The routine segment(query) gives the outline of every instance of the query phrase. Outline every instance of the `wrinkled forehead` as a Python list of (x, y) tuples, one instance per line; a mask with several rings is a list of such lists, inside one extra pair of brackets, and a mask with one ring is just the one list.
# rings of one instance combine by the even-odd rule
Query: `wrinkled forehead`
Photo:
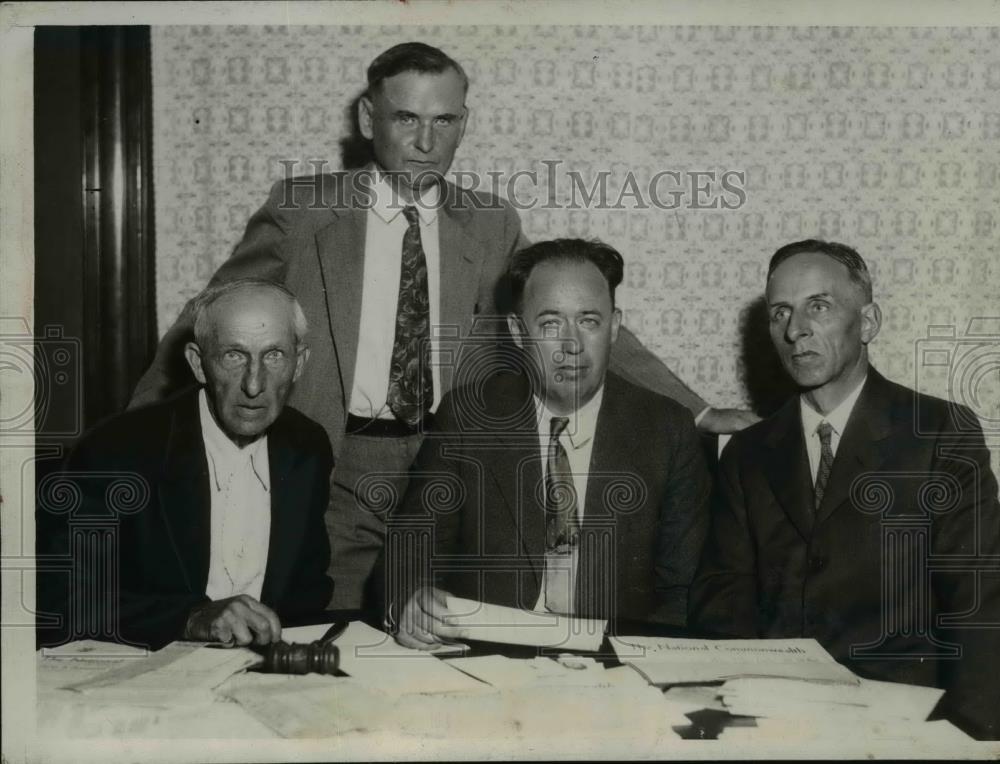
[(588, 261), (564, 260), (554, 260), (535, 265), (525, 283), (523, 302), (526, 314), (530, 308), (533, 313), (549, 310), (568, 313), (596, 310), (605, 313), (611, 312), (611, 300), (610, 287), (606, 278), (594, 264)]
[(284, 296), (273, 290), (254, 288), (248, 288), (224, 295), (207, 308), (206, 315), (211, 334), (219, 343), (236, 338), (264, 338), (274, 341), (294, 341), (294, 313), (292, 305)]
[(825, 254), (805, 252), (794, 255), (777, 266), (767, 282), (765, 293), (768, 303), (783, 302), (793, 303), (817, 294), (827, 294), (844, 298), (860, 291), (851, 278), (848, 268), (843, 264)]
[(375, 102), (390, 108), (414, 107), (418, 105), (434, 106), (440, 108), (462, 109), (465, 101), (465, 89), (461, 78), (455, 70), (449, 68), (441, 72), (404, 71), (387, 78), (376, 89), (372, 97)]

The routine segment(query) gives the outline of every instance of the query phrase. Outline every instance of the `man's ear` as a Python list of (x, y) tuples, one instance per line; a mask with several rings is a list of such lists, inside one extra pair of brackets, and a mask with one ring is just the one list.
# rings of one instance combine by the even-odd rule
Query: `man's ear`
[(310, 348), (304, 344), (297, 350), (296, 365), (293, 377), (293, 383), (297, 381), (300, 377), (308, 360), (310, 353)]
[(367, 95), (363, 95), (359, 100), (358, 105), (358, 120), (359, 128), (363, 136), (368, 140), (372, 140), (374, 135), (373, 126), (373, 104), (371, 100)]
[(507, 315), (507, 323), (509, 331), (515, 343), (519, 348), (524, 349), (524, 344), (523, 339), (525, 332), (522, 320), (518, 315), (511, 313)]
[(613, 343), (617, 341), (622, 322), (622, 313), (620, 309), (614, 307), (611, 317), (611, 342)]
[(882, 314), (879, 305), (873, 301), (861, 307), (861, 340), (864, 345), (868, 344), (876, 337), (880, 330), (882, 319)]
[(207, 384), (202, 362), (202, 352), (199, 346), (196, 342), (190, 341), (184, 346), (184, 354), (188, 364), (198, 382), (203, 385)]
[(462, 116), (461, 116), (460, 120), (458, 141), (456, 143), (456, 148), (460, 145), (465, 133), (466, 128), (468, 121), (469, 110), (467, 106), (463, 106)]

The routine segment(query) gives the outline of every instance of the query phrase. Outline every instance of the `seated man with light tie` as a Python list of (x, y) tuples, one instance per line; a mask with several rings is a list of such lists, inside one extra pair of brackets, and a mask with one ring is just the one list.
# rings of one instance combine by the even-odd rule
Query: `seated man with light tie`
[[(133, 410), (107, 420), (85, 435), (71, 454), (63, 477), (76, 483), (82, 501), (73, 520), (110, 524), (110, 544), (93, 556), (74, 557), (70, 598), (55, 606), (69, 621), (67, 638), (80, 638), (80, 620), (110, 619), (110, 626), (101, 637), (157, 648), (178, 638), (266, 644), (280, 640), (282, 619), (311, 617), (325, 609), (333, 586), (326, 574), (330, 551), (323, 518), (327, 506), (332, 454), (323, 428), (284, 403), (307, 361), (306, 320), (294, 297), (281, 285), (257, 279), (243, 279), (212, 286), (193, 301), (194, 337), (184, 352), (199, 386), (159, 404)], [(71, 520), (57, 528), (47, 547), (52, 554), (78, 554), (82, 541)], [(118, 480), (131, 484), (141, 501), (126, 509), (116, 504), (111, 484)]]
[(698, 629), (719, 636), (777, 638), (812, 637), (861, 676), (946, 688), (943, 707), (952, 721), (978, 737), (1000, 737), (1000, 695), (995, 674), (1000, 658), (1000, 506), (983, 434), (975, 415), (963, 406), (924, 395), (883, 378), (868, 361), (868, 346), (880, 331), (882, 311), (873, 299), (870, 273), (859, 253), (840, 243), (808, 240), (783, 246), (771, 257), (766, 286), (771, 338), (785, 368), (802, 391), (771, 417), (734, 436), (723, 453), (710, 534), (691, 596), (691, 622)]
[(677, 402), (633, 385), (606, 370), (622, 319), (613, 296), (624, 272), (620, 253), (598, 242), (569, 239), (537, 243), (513, 255), (507, 275), (515, 311), (508, 316), (510, 331), (521, 351), (521, 373), (498, 373), (471, 387), (458, 388), (445, 397), (412, 471), (410, 489), (390, 522), (387, 546), (391, 604), (389, 620), (398, 622), (397, 640), (405, 645), (429, 650), (457, 632), (446, 623), (445, 592), (498, 605), (601, 618), (647, 619), (683, 626), (688, 592), (707, 527), (708, 474), (691, 413)]

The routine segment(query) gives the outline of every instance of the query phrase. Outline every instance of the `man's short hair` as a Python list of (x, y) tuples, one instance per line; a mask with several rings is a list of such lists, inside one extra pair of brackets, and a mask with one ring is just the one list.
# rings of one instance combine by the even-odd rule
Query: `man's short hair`
[(404, 72), (439, 73), (452, 69), (459, 75), (463, 85), (463, 92), (468, 92), (468, 78), (461, 65), (438, 48), (419, 42), (407, 42), (393, 46), (376, 57), (369, 66), (367, 72), (367, 88), (366, 95), (370, 97), (377, 92), (384, 80)]
[(615, 289), (623, 281), (624, 263), (621, 254), (614, 248), (596, 239), (589, 240), (565, 238), (535, 243), (515, 253), (512, 258), (508, 267), (506, 278), (510, 293), (511, 305), (517, 313), (521, 312), (525, 285), (533, 269), (540, 264), (547, 262), (589, 262), (596, 266), (608, 283), (612, 306), (615, 306)]
[(209, 286), (191, 300), (187, 308), (193, 318), (195, 342), (204, 349), (209, 338), (210, 325), (208, 321), (208, 310), (220, 298), (243, 289), (269, 289), (281, 295), (292, 308), (295, 339), (298, 346), (303, 345), (308, 329), (308, 324), (301, 306), (291, 292), (281, 284), (261, 278), (242, 278)]
[(778, 249), (771, 258), (768, 269), (767, 277), (768, 281), (774, 272), (780, 264), (797, 254), (810, 253), (823, 254), (844, 265), (847, 269), (851, 280), (860, 288), (866, 303), (872, 301), (873, 297), (872, 280), (866, 263), (856, 250), (844, 244), (814, 239), (809, 239), (786, 245)]

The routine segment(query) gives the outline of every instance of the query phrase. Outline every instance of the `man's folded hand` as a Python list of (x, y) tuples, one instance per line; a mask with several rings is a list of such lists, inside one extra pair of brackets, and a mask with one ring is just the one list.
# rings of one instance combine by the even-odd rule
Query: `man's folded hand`
[(269, 608), (248, 595), (239, 595), (234, 597), (205, 603), (194, 608), (189, 615), (184, 634), (185, 639), (203, 641), (235, 642), (240, 645), (247, 645), (251, 644), (264, 645), (279, 641), (281, 637), (281, 625), (277, 615)]

